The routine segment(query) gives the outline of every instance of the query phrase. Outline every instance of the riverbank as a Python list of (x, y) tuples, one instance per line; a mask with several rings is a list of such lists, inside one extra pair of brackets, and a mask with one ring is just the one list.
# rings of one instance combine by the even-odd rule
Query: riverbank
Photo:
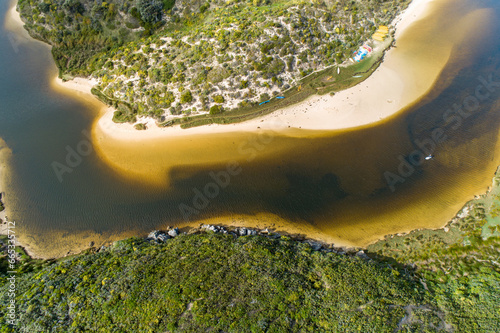
[(17, 5), (17, 0), (12, 0), (11, 2), (11, 6), (7, 13), (6, 17), (5, 22), (6, 27), (21, 27), (25, 24), (24, 23), (21, 18), (19, 13), (16, 9)]
[[(202, 230), (201, 225), (212, 225), (226, 228), (230, 230), (241, 229), (256, 230), (260, 233), (270, 233), (289, 237), (296, 240), (306, 240), (312, 244), (318, 244), (325, 248), (333, 248), (343, 251), (351, 251), (359, 247), (326, 234), (308, 223), (294, 223), (270, 214), (258, 214), (256, 215), (239, 215), (205, 219), (194, 222), (174, 224), (180, 233), (192, 233)], [(149, 234), (136, 230), (128, 230), (123, 232), (111, 231), (97, 233), (92, 231), (71, 232), (55, 231), (43, 236), (44, 242), (31, 242), (24, 238), (17, 244), (25, 249), (29, 256), (35, 259), (43, 259), (60, 258), (79, 254), (92, 247), (96, 248), (109, 247), (115, 242), (134, 237), (146, 238)], [(160, 230), (170, 230), (172, 224), (166, 223), (157, 227)], [(53, 246), (57, 242), (57, 248)], [(7, 228), (2, 226), (2, 230)]]
[[(400, 246), (383, 242), (381, 252), (348, 252), (307, 244), (264, 232), (257, 237), (255, 230), (226, 230), (212, 226), (207, 226), (190, 234), (180, 234), (174, 228), (168, 233), (153, 232), (148, 239), (129, 238), (105, 248), (93, 248), (79, 255), (55, 261), (39, 262), (24, 259), (16, 280), (16, 294), (25, 300), (16, 311), (19, 327), (30, 327), (41, 323), (48, 329), (66, 328), (69, 333), (72, 327), (89, 331), (120, 331), (126, 322), (128, 330), (143, 331), (145, 327), (156, 332), (170, 331), (247, 330), (261, 331), (263, 327), (278, 331), (345, 331), (355, 321), (357, 331), (389, 332), (398, 330), (436, 332), (493, 332), (498, 325), (500, 313), (498, 298), (500, 290), (498, 268), (498, 238), (464, 247), (461, 238), (423, 248), (412, 248), (416, 240), (405, 240)], [(0, 272), (1, 311), (7, 312), (10, 274)], [(68, 316), (68, 306), (72, 302), (81, 315)], [(51, 317), (40, 311), (29, 311), (34, 308), (50, 309)], [(142, 309), (149, 309), (159, 320), (151, 320), (149, 314)], [(384, 251), (396, 250), (397, 256), (386, 256)], [(139, 314), (130, 319), (129, 313)]]
[[(428, 93), (447, 64), (453, 48), (463, 40), (466, 31), (476, 29), (481, 22), (487, 21), (487, 17), (481, 13), (464, 17), (460, 24), (464, 29), (458, 29), (459, 23), (447, 27), (446, 20), (439, 20), (431, 14), (437, 10), (442, 10), (443, 3), (438, 4), (432, 0), (414, 0), (404, 12), (394, 20), (396, 47), (388, 51), (382, 64), (370, 77), (358, 85), (335, 94), (322, 96), (314, 95), (302, 102), (282, 109), (260, 118), (229, 125), (206, 125), (182, 130), (180, 126), (166, 127), (158, 127), (154, 119), (139, 117), (137, 122), (146, 125), (147, 131), (138, 131), (131, 123), (118, 124), (112, 121), (114, 108), (103, 108), (103, 115), (95, 122), (93, 132), (97, 136), (126, 141), (208, 134), (263, 130), (288, 131), (288, 135), (297, 136), (310, 135), (310, 133), (291, 132), (287, 129), (318, 130), (338, 130), (372, 125), (393, 117)], [(62, 82), (60, 78), (53, 78), (53, 86), (76, 91), (80, 98), (82, 93), (91, 95), (90, 90), (97, 81), (80, 78)], [(7, 15), (11, 25), (15, 24), (21, 27), (23, 23), (13, 4)], [(434, 28), (441, 32), (446, 31), (447, 38), (432, 38)], [(465, 33), (456, 33), (457, 29)], [(419, 34), (423, 29), (425, 34)]]

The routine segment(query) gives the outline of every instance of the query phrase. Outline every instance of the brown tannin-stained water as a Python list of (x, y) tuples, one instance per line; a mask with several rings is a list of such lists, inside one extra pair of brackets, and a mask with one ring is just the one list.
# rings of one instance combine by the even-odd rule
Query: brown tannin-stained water
[[(437, 228), (443, 225), (472, 197), (485, 191), (500, 161), (499, 135), (500, 85), (487, 82), (491, 79), (500, 82), (499, 4), (493, 1), (460, 0), (440, 3), (406, 35), (397, 43), (416, 43), (428, 37), (430, 49), (408, 55), (408, 65), (412, 66), (412, 59), (431, 59), (441, 40), (449, 39), (439, 26), (455, 24), (459, 42), (451, 50), (448, 61), (433, 89), (420, 101), (387, 120), (367, 126), (345, 130), (222, 133), (127, 143), (105, 139), (81, 159), (75, 158), (71, 161), (74, 165), (60, 180), (54, 172), (54, 162), (64, 164), (69, 150), (86, 150), (92, 139), (92, 126), (99, 114), (99, 104), (92, 100), (75, 98), (52, 89), (49, 84), (56, 72), (48, 46), (36, 41), (20, 43), (4, 28), (0, 36), (0, 137), (8, 148), (7, 171), (3, 171), (3, 189), (10, 220), (16, 220), (18, 237), (36, 253), (48, 256), (58, 255), (87, 246), (90, 241), (100, 242), (148, 232), (166, 225), (196, 225), (201, 221), (224, 224), (238, 223), (279, 228), (342, 244), (364, 246), (389, 233), (403, 232), (418, 228)], [(10, 6), (2, 2), (0, 11), (2, 18)]]

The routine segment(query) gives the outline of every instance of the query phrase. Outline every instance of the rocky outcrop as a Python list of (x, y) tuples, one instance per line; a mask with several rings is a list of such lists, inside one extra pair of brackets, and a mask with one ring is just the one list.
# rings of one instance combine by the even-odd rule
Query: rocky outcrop
[(308, 239), (302, 236), (284, 236), (267, 228), (263, 229), (259, 229), (243, 227), (226, 227), (218, 225), (204, 224), (197, 228), (193, 228), (186, 232), (181, 233), (177, 227), (167, 227), (166, 231), (155, 230), (148, 234), (147, 239), (159, 243), (165, 242), (171, 238), (177, 237), (182, 234), (194, 234), (202, 232), (209, 232), (227, 234), (237, 237), (260, 236), (273, 238), (277, 239), (283, 237), (307, 244), (308, 244), (313, 251), (333, 252), (337, 254), (344, 255), (356, 256), (364, 260), (372, 260), (363, 250), (351, 248), (348, 249), (335, 247), (334, 244), (327, 244), (316, 240)]

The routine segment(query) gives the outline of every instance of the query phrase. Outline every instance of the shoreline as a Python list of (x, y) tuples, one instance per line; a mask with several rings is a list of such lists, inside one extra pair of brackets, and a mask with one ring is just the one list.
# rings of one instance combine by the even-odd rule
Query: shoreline
[[(17, 10), (17, 0), (12, 0), (11, 3), (10, 7), (7, 13), (5, 21), (5, 25), (11, 27), (15, 25), (20, 25), (21, 27), (24, 26), (24, 22), (22, 20), (20, 16), (20, 14)], [(13, 22), (8, 22), (11, 21)]]

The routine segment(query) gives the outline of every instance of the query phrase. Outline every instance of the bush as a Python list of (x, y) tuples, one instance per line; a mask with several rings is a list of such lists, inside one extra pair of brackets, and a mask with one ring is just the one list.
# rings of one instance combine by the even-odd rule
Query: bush
[(140, 14), (142, 19), (144, 22), (154, 24), (162, 19), (162, 15), (163, 3), (159, 0), (137, 0), (137, 8)]
[(217, 95), (213, 97), (215, 103), (221, 104), (225, 102), (223, 101), (225, 101), (223, 96), (221, 95)]
[(248, 85), (249, 85), (247, 80), (242, 80), (239, 85), (239, 89), (244, 89), (248, 87)]
[(183, 104), (187, 103), (191, 103), (193, 100), (192, 94), (190, 90), (185, 90), (181, 95), (180, 102)]
[(268, 93), (264, 93), (260, 95), (260, 101), (262, 102), (266, 101), (270, 99), (270, 97)]
[(217, 105), (213, 105), (210, 109), (210, 115), (215, 115), (221, 113), (222, 109), (221, 106)]
[(174, 6), (175, 4), (175, 0), (163, 0), (163, 9), (166, 11), (171, 10)]
[(63, 5), (64, 8), (68, 10), (71, 14), (83, 14), (85, 11), (85, 9), (83, 5), (77, 0), (66, 0)]
[(209, 72), (207, 76), (208, 81), (212, 82), (213, 83), (219, 83), (230, 75), (230, 72), (226, 69), (222, 67), (216, 67)]
[(146, 130), (147, 128), (146, 124), (142, 123), (139, 123), (137, 124), (133, 127), (137, 130)]

